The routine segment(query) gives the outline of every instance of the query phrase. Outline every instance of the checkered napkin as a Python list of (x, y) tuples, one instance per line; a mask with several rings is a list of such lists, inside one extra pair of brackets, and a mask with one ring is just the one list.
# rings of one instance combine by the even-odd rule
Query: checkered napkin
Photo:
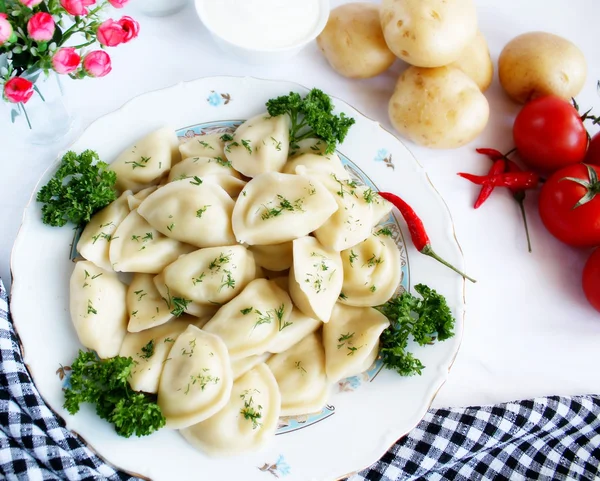
[[(552, 397), (485, 407), (430, 410), (418, 426), (407, 436), (400, 441), (374, 466), (352, 477), (348, 481), (435, 480), (449, 479), (463, 481), (486, 480), (592, 480), (599, 477), (600, 449), (600, 396), (579, 396), (575, 397)], [(7, 294), (0, 279), (0, 474), (6, 480), (126, 480), (135, 479), (110, 467), (84, 445), (43, 402), (24, 366), (13, 327), (8, 314)]]

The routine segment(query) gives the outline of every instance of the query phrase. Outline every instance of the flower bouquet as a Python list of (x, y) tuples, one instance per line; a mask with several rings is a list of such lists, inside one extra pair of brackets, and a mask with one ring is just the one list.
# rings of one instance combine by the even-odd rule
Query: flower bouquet
[(103, 77), (111, 71), (111, 59), (105, 48), (124, 44), (138, 36), (139, 24), (129, 16), (124, 16), (118, 20), (111, 19), (103, 20), (102, 15), (109, 7), (122, 8), (129, 0), (0, 0), (0, 90), (5, 101), (13, 105), (11, 119), (14, 123), (17, 116), (23, 114), (30, 130), (33, 124), (25, 106), (35, 94), (43, 102), (47, 101), (38, 84), (54, 74), (67, 75), (75, 79), (90, 77)]

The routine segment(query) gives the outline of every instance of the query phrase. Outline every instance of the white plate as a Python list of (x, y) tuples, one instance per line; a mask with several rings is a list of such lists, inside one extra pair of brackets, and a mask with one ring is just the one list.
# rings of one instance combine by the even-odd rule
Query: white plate
[[(22, 225), (12, 253), (13, 283), (11, 305), (13, 318), (24, 348), (25, 361), (41, 394), (50, 406), (105, 459), (122, 469), (157, 480), (190, 479), (262, 481), (284, 478), (288, 481), (332, 480), (346, 476), (377, 461), (395, 441), (407, 433), (419, 422), (447, 377), (461, 342), (464, 310), (464, 282), (458, 275), (417, 252), (408, 240), (403, 255), (406, 262), (404, 287), (423, 282), (445, 295), (457, 320), (455, 337), (442, 343), (413, 350), (426, 366), (422, 376), (403, 378), (387, 370), (346, 380), (337, 385), (326, 409), (316, 418), (290, 420), (266, 450), (232, 459), (211, 459), (191, 448), (177, 432), (165, 429), (149, 437), (125, 439), (117, 436), (111, 426), (97, 417), (90, 406), (84, 406), (80, 413), (72, 417), (62, 408), (63, 394), (59, 368), (70, 364), (80, 346), (70, 320), (68, 296), (69, 278), (73, 268), (69, 257), (74, 232), (70, 227), (54, 228), (41, 224), (41, 207), (35, 200), (35, 194), (25, 212)], [(306, 88), (293, 83), (234, 77), (212, 77), (181, 84), (135, 98), (120, 109), (94, 122), (70, 148), (78, 152), (89, 148), (97, 151), (103, 160), (110, 161), (136, 139), (161, 126), (170, 125), (182, 135), (195, 135), (204, 127), (215, 128), (219, 122), (249, 118), (264, 110), (267, 99), (294, 91), (305, 93)], [(442, 256), (462, 269), (463, 260), (448, 210), (421, 167), (398, 139), (342, 101), (335, 99), (336, 109), (356, 118), (356, 124), (339, 150), (363, 179), (374, 184), (379, 190), (396, 192), (413, 205), (427, 226), (433, 245)], [(45, 184), (57, 169), (58, 161), (49, 168), (36, 189)], [(396, 240), (410, 239), (401, 221), (402, 231)]]

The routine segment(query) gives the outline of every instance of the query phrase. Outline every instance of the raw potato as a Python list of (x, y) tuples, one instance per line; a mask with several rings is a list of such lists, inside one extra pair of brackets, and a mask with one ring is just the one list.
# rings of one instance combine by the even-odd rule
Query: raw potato
[(452, 67), (443, 67), (431, 69), (410, 67), (400, 76), (389, 104), (389, 115), (392, 123), (399, 133), (418, 144), (434, 148), (455, 148), (467, 144), (477, 137), (486, 126), (489, 115), (489, 104), (475, 82), (459, 69)]
[(477, 31), (477, 19), (476, 10), (472, 0), (383, 0), (380, 17), (385, 39), (389, 48), (399, 57), (410, 64), (421, 67), (439, 67), (447, 65), (457, 60), (468, 45), (475, 38)]
[(587, 74), (587, 67), (585, 57), (579, 48), (571, 42), (559, 36), (543, 32), (530, 32), (519, 36), (510, 41), (504, 48), (499, 58), (499, 77), (501, 85), (510, 97), (517, 102), (524, 103), (534, 98), (546, 95), (555, 95), (569, 100), (580, 92), (585, 82)]
[(350, 3), (338, 7), (332, 10), (327, 24), (324, 30), (317, 39), (318, 46), (333, 69), (343, 76), (353, 78), (368, 78), (378, 75), (386, 70), (392, 65), (396, 58), (386, 44), (381, 27), (378, 5), (369, 3)]
[(458, 60), (451, 64), (451, 66), (457, 67), (469, 76), (479, 87), (482, 92), (486, 91), (492, 83), (494, 67), (490, 55), (488, 46), (485, 38), (479, 30), (475, 38), (463, 52)]

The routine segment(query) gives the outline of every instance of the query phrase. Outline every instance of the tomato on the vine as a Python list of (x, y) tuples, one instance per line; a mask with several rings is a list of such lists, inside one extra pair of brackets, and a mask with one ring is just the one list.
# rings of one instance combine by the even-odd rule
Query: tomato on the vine
[(582, 286), (587, 299), (596, 310), (600, 311), (600, 248), (594, 251), (588, 260), (584, 268), (582, 279)]
[(586, 130), (578, 112), (570, 103), (560, 98), (551, 96), (546, 96), (532, 100), (525, 105), (517, 116), (513, 126), (513, 138), (521, 159), (531, 168), (544, 172), (553, 172), (565, 166), (582, 162), (586, 154), (588, 141)]
[(587, 153), (584, 162), (586, 163), (600, 166), (600, 132), (598, 132), (592, 139), (589, 144)]
[(539, 200), (539, 209), (542, 221), (550, 233), (563, 242), (576, 247), (591, 247), (600, 246), (600, 180), (600, 167), (583, 164), (576, 164), (564, 168), (552, 174), (544, 184), (541, 190)]

